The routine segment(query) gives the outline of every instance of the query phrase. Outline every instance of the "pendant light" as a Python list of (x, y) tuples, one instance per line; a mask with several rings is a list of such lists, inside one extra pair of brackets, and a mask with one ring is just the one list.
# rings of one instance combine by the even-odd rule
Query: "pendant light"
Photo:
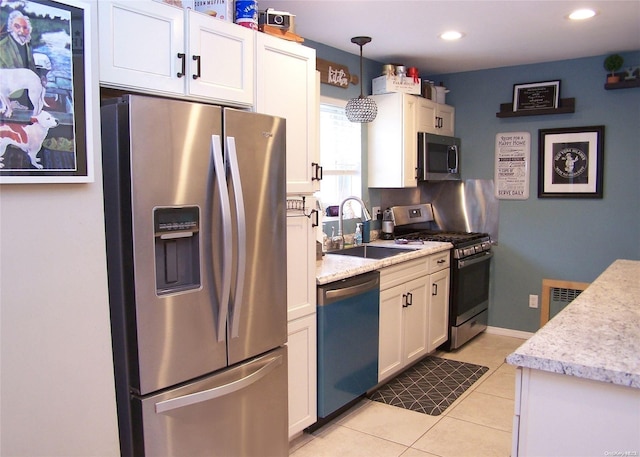
[(375, 101), (363, 95), (363, 84), (362, 82), (363, 68), (362, 47), (371, 41), (371, 37), (360, 36), (351, 38), (351, 42), (358, 45), (360, 48), (360, 96), (349, 100), (346, 106), (345, 112), (348, 119), (351, 122), (366, 123), (373, 121), (377, 114), (377, 107)]

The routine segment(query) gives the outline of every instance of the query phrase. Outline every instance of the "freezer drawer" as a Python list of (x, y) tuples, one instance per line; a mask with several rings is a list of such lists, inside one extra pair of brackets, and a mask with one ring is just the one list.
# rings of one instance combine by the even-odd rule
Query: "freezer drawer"
[(141, 416), (144, 450), (136, 450), (136, 455), (155, 456), (222, 457), (234, 456), (279, 457), (288, 455), (287, 347), (281, 347), (260, 357), (187, 385), (134, 401), (133, 409)]

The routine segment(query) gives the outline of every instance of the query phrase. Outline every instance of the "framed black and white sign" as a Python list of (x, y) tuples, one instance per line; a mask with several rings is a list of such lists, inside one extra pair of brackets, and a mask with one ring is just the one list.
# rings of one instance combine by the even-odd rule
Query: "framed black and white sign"
[(505, 132), (507, 133), (497, 133), (495, 143), (495, 170), (494, 174), (495, 190), (495, 196), (500, 199), (525, 200), (529, 198), (530, 154), (531, 145), (529, 132)]
[(560, 86), (560, 80), (537, 82), (532, 83), (514, 84), (513, 103), (513, 112), (524, 111), (530, 111), (551, 109), (558, 108), (559, 104)]
[(604, 126), (580, 127), (548, 129), (539, 129), (539, 165), (538, 198), (602, 198), (604, 149)]
[(90, 103), (92, 98), (90, 61), (85, 54), (90, 45), (89, 3), (72, 0), (23, 0), (0, 3), (0, 23), (7, 33), (0, 35), (0, 150), (0, 183), (68, 183), (93, 181), (92, 155), (87, 152), (87, 138), (91, 138), (92, 127)]

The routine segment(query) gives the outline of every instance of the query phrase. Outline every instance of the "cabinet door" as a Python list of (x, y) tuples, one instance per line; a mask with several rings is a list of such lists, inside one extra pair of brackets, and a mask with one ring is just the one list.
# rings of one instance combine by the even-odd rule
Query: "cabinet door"
[(416, 105), (418, 97), (401, 93), (372, 96), (378, 106), (378, 113), (376, 118), (368, 127), (368, 177), (369, 187), (401, 188), (417, 186), (417, 141), (416, 118)]
[(184, 11), (180, 8), (153, 1), (115, 1), (99, 0), (98, 7), (100, 62), (100, 82), (106, 86), (135, 89), (143, 89), (147, 91), (174, 94), (184, 94), (185, 78), (178, 77), (182, 61), (177, 54), (185, 52), (184, 37)]
[(423, 277), (409, 282), (404, 285), (405, 303), (403, 320), (404, 324), (403, 334), (404, 340), (404, 366), (408, 365), (416, 361), (427, 353), (428, 333), (428, 303), (429, 298), (428, 293), (429, 284), (428, 277)]
[(417, 101), (417, 132), (438, 133), (436, 118), (437, 104), (429, 99), (419, 98)]
[(315, 50), (304, 46), (262, 33), (256, 33), (256, 111), (285, 118), (287, 123), (287, 193), (314, 193), (314, 174), (312, 163), (318, 163), (317, 132), (317, 91), (315, 63)]
[(316, 361), (317, 331), (316, 313), (288, 322), (288, 360), (289, 437), (291, 437), (317, 421), (317, 365)]
[(454, 136), (455, 131), (454, 127), (455, 121), (455, 108), (449, 105), (439, 104), (437, 112), (437, 124), (438, 128), (436, 133), (440, 135), (449, 136)]
[[(287, 211), (287, 298), (288, 320), (294, 319), (316, 312), (315, 252), (316, 227), (312, 227), (315, 218), (310, 219), (297, 210)], [(315, 198), (306, 197), (307, 208), (315, 208)]]
[(430, 275), (429, 294), (429, 311), (428, 315), (429, 335), (428, 352), (433, 351), (448, 339), (448, 323), (449, 301), (449, 269), (444, 269)]
[(254, 61), (255, 45), (254, 38), (255, 32), (247, 28), (238, 26), (232, 23), (219, 20), (189, 9), (187, 25), (189, 50), (187, 58), (187, 67), (188, 95), (210, 98), (236, 105), (252, 106), (254, 97)]
[(402, 349), (403, 339), (402, 334), (403, 322), (403, 301), (404, 285), (400, 285), (381, 291), (380, 296), (379, 315), (379, 342), (378, 381), (380, 382), (386, 379), (401, 369), (403, 365), (403, 358)]

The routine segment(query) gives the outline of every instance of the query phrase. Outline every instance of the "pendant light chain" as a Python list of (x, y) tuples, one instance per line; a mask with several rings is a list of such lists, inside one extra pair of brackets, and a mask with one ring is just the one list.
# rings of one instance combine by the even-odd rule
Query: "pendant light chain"
[(364, 96), (363, 91), (363, 54), (362, 47), (367, 43), (371, 41), (371, 37), (352, 37), (351, 42), (360, 45), (360, 96), (352, 99), (348, 101), (345, 111), (348, 121), (360, 123), (367, 123), (373, 121), (377, 114), (377, 106), (374, 100)]

